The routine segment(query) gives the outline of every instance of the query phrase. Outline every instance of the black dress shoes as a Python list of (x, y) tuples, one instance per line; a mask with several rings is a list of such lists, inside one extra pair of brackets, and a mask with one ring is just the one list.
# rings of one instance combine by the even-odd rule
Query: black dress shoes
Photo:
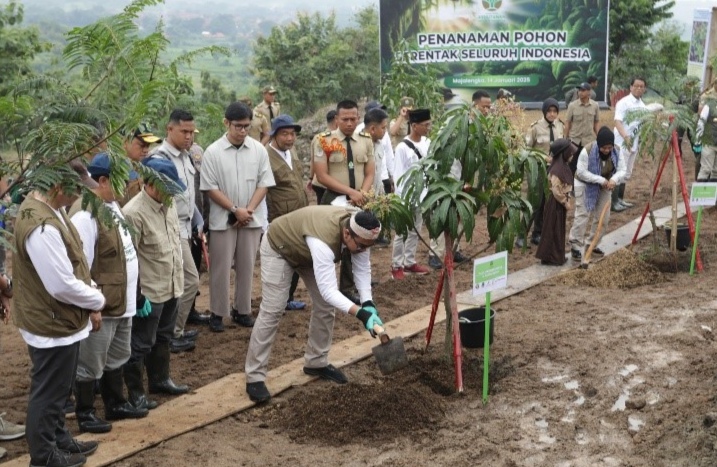
[(209, 320), (209, 325), (210, 331), (215, 333), (224, 332), (223, 318), (213, 313), (211, 313)]
[(258, 403), (262, 403), (266, 402), (270, 400), (271, 396), (264, 382), (256, 382), (252, 383), (246, 383), (246, 391), (250, 399), (254, 402)]
[(194, 350), (196, 345), (194, 341), (185, 339), (187, 338), (181, 337), (183, 338), (172, 338), (170, 341), (170, 352), (177, 353)]
[(192, 308), (189, 314), (187, 319), (187, 323), (191, 324), (200, 325), (208, 325), (210, 322), (210, 314), (203, 314), (199, 313), (196, 309)]
[(319, 378), (329, 380), (337, 383), (338, 384), (344, 384), (348, 383), (348, 380), (344, 374), (334, 366), (330, 364), (325, 367), (319, 368), (314, 368), (304, 367), (303, 370), (305, 374), (312, 376), (318, 376)]
[(231, 313), (231, 317), (232, 321), (242, 327), (250, 328), (254, 326), (255, 321), (251, 314), (239, 314), (238, 310), (232, 309)]
[(186, 340), (193, 341), (197, 339), (199, 332), (198, 330), (185, 330), (182, 335), (182, 338)]

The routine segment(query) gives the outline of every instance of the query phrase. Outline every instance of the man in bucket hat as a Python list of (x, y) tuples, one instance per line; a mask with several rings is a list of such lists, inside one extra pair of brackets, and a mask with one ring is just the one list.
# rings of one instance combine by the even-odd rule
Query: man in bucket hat
[[(266, 197), (269, 223), (284, 215), (309, 205), (308, 197), (304, 187), (303, 178), (303, 169), (301, 161), (293, 150), (297, 135), (301, 130), (301, 126), (295, 123), (292, 117), (288, 115), (279, 115), (272, 124), (271, 139), (266, 148), (269, 156), (269, 160), (276, 185), (269, 188)], [(285, 310), (300, 310), (305, 308), (306, 303), (294, 300), (294, 294), (298, 284), (299, 274), (295, 271), (292, 276), (291, 285)]]

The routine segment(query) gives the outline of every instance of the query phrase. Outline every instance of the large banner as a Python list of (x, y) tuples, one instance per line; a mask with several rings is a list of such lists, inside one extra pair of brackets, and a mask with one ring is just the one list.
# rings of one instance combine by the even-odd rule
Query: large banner
[(381, 53), (382, 71), (388, 72), (398, 42), (405, 39), (411, 46), (410, 61), (416, 64), (435, 64), (443, 70), (443, 83), (466, 101), (470, 101), (473, 92), (482, 88), (494, 97), (500, 87), (513, 93), (519, 101), (526, 103), (540, 103), (550, 96), (562, 101), (566, 91), (586, 81), (589, 76), (595, 76), (600, 80), (596, 92), (598, 101), (605, 101), (605, 85), (607, 73), (608, 22), (609, 0), (380, 0)]
[(687, 75), (697, 77), (700, 81), (700, 88), (706, 87), (710, 83), (705, 83), (705, 76), (708, 59), (708, 43), (711, 15), (711, 10), (694, 10), (692, 30), (688, 60)]

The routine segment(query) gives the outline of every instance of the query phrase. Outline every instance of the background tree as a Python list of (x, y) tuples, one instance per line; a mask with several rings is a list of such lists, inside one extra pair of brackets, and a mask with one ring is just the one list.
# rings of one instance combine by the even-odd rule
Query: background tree
[(260, 37), (254, 47), (254, 59), (252, 71), (259, 85), (271, 84), (277, 88), (282, 107), (286, 112), (298, 116), (306, 115), (314, 112), (323, 105), (346, 99), (358, 100), (375, 94), (379, 84), (378, 25), (377, 10), (373, 7), (367, 7), (356, 14), (357, 27), (337, 28), (335, 13), (325, 17), (317, 13), (312, 15), (299, 14), (295, 22), (285, 26), (275, 26), (267, 37)]
[(31, 61), (37, 54), (49, 49), (49, 45), (40, 40), (38, 28), (34, 27), (22, 27), (24, 10), (22, 5), (13, 0), (7, 4), (0, 7), (0, 85), (5, 85), (31, 73)]

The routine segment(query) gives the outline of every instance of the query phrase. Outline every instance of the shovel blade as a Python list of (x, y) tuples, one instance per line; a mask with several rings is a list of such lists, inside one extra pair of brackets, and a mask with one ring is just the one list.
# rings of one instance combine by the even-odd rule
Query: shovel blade
[(383, 375), (387, 375), (406, 367), (408, 364), (407, 356), (402, 337), (395, 337), (386, 342), (372, 348), (372, 352), (375, 358), (380, 370)]

